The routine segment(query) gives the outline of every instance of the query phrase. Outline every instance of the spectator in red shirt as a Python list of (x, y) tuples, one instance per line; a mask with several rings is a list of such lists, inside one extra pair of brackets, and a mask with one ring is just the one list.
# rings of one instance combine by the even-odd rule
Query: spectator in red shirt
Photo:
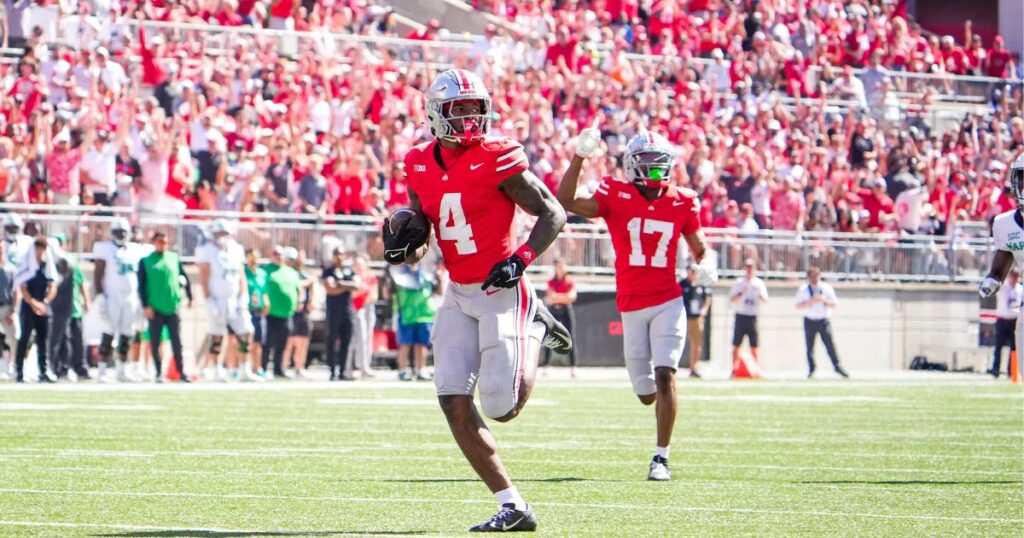
[(32, 113), (41, 101), (44, 86), (40, 81), (37, 74), (37, 65), (32, 59), (22, 61), (19, 65), (19, 72), (21, 76), (15, 81), (8, 95), (14, 98), (16, 102), (20, 104), (22, 112), (26, 118), (31, 116)]
[(1006, 78), (1009, 74), (1012, 61), (1009, 51), (1004, 48), (1004, 39), (999, 34), (994, 39), (993, 44), (993, 48), (988, 51), (986, 60), (984, 63), (984, 71), (985, 75), (992, 77)]
[[(575, 342), (576, 336), (574, 329), (575, 323), (575, 317), (573, 306), (577, 298), (577, 293), (574, 279), (568, 273), (567, 266), (564, 260), (556, 259), (554, 265), (554, 277), (548, 282), (545, 297), (545, 301), (552, 315), (563, 324), (570, 333)], [(572, 378), (576, 375), (577, 352), (575, 345), (568, 355)], [(541, 368), (550, 365), (551, 351), (546, 349), (540, 363)]]
[(407, 39), (425, 41), (431, 41), (435, 39), (437, 32), (440, 28), (440, 22), (436, 19), (431, 19), (428, 24), (420, 29), (413, 29), (404, 37)]
[(388, 209), (394, 209), (400, 207), (405, 207), (409, 205), (410, 199), (404, 169), (404, 163), (396, 162), (392, 168), (392, 172), (391, 179), (389, 183), (389, 191), (387, 200), (385, 204)]
[(335, 177), (337, 191), (334, 198), (334, 213), (341, 215), (366, 215), (367, 211), (365, 198), (369, 186), (364, 176), (366, 168), (366, 158), (362, 155), (357, 155), (349, 161), (344, 172)]
[(558, 29), (557, 41), (549, 46), (546, 53), (546, 60), (548, 65), (560, 66), (562, 61), (569, 70), (575, 71), (577, 64), (577, 41), (571, 38), (570, 32), (568, 28), (564, 26)]
[(893, 219), (894, 207), (893, 202), (886, 192), (886, 183), (883, 178), (879, 177), (869, 183), (871, 188), (860, 189), (857, 194), (861, 197), (864, 209), (868, 212), (867, 223), (861, 223), (862, 230), (868, 232), (877, 232), (882, 231), (889, 221)]

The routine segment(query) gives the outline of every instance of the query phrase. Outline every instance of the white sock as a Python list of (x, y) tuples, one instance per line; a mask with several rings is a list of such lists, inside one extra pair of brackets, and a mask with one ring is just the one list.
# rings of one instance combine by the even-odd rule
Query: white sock
[(665, 459), (665, 460), (669, 460), (670, 447), (660, 447), (656, 446), (655, 455)]
[(125, 373), (125, 366), (123, 361), (117, 359), (116, 364), (116, 373), (119, 377), (124, 375)]
[(527, 506), (525, 501), (519, 493), (515, 486), (511, 486), (510, 488), (494, 493), (494, 496), (500, 505), (514, 504), (516, 510), (525, 510)]
[(107, 365), (105, 361), (101, 359), (101, 360), (98, 365), (98, 377), (99, 379), (103, 379), (106, 375)]

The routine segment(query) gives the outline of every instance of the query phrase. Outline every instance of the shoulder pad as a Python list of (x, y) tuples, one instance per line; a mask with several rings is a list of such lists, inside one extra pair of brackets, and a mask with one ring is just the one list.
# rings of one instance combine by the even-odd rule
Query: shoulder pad
[(679, 192), (681, 197), (688, 198), (697, 198), (698, 194), (695, 190), (688, 188), (681, 187), (677, 187), (677, 191)]
[(503, 136), (499, 137), (492, 137), (488, 136), (477, 145), (479, 149), (489, 153), (495, 152), (494, 153), (506, 151), (523, 147), (520, 143), (508, 137)]

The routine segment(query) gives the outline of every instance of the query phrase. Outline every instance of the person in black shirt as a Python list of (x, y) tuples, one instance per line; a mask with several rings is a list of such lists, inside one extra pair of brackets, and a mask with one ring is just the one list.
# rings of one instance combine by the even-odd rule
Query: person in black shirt
[[(346, 380), (345, 366), (352, 337), (355, 313), (352, 301), (352, 292), (358, 289), (359, 285), (358, 277), (350, 266), (346, 266), (344, 248), (339, 246), (334, 249), (332, 266), (325, 268), (321, 276), (326, 293), (326, 316), (327, 348), (326, 353), (328, 365), (331, 371), (330, 380)], [(347, 378), (352, 378), (350, 372)]]
[(705, 339), (704, 333), (706, 317), (710, 308), (710, 289), (696, 284), (697, 279), (696, 264), (691, 264), (688, 269), (687, 276), (680, 284), (683, 294), (684, 304), (687, 315), (687, 340), (690, 345), (690, 377), (700, 378), (697, 366), (701, 358), (702, 350)]
[(40, 383), (51, 383), (55, 382), (46, 373), (49, 322), (51, 313), (50, 306), (57, 293), (57, 271), (48, 254), (48, 242), (46, 236), (38, 236), (34, 243), (34, 249), (19, 268), (15, 280), (23, 298), (20, 313), (21, 332), (16, 351), (16, 382), (23, 383), (23, 366), (30, 338), (35, 334), (36, 338), (35, 342)]

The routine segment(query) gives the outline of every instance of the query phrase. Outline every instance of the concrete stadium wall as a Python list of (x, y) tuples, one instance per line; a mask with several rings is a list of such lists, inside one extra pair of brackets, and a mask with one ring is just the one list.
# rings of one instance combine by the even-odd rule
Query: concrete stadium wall
[[(991, 350), (977, 346), (979, 301), (974, 287), (962, 285), (903, 285), (872, 283), (834, 283), (840, 303), (833, 316), (833, 327), (837, 348), (843, 364), (850, 370), (880, 371), (906, 368), (914, 355), (923, 354), (933, 361), (945, 362), (955, 368), (973, 366), (977, 371), (986, 367)], [(761, 362), (765, 371), (802, 371), (806, 369), (805, 349), (801, 313), (793, 306), (798, 282), (768, 282), (770, 300), (763, 306), (759, 320)], [(612, 289), (608, 287), (595, 288), (582, 285), (577, 310), (577, 330), (581, 352), (580, 364), (586, 366), (622, 366), (622, 337)], [(711, 367), (726, 372), (731, 365), (731, 340), (734, 314), (728, 303), (728, 289), (734, 281), (724, 281), (714, 287), (711, 326)], [(206, 313), (199, 289), (195, 284), (196, 301), (192, 309), (182, 309), (183, 342), (187, 354), (194, 354), (202, 347), (206, 334)], [(818, 342), (815, 355), (820, 372), (831, 370), (823, 346)], [(88, 282), (92, 283), (92, 264), (85, 261), (82, 266)], [(318, 290), (318, 304), (322, 304), (322, 290)], [(86, 319), (97, 319), (95, 309)], [(97, 342), (96, 323), (91, 324)], [(195, 277), (194, 267), (188, 270)]]
[[(991, 351), (977, 346), (979, 300), (974, 286), (928, 285), (834, 284), (840, 304), (833, 313), (833, 331), (839, 356), (845, 367), (851, 370), (889, 370), (906, 368), (915, 355), (924, 354), (932, 361), (945, 362), (957, 368), (973, 365), (977, 371)], [(805, 370), (807, 366), (801, 312), (794, 307), (798, 283), (769, 282), (770, 301), (762, 307), (759, 322), (761, 361), (767, 371)], [(712, 365), (727, 370), (730, 361), (733, 313), (728, 304), (728, 287), (731, 281), (715, 287), (712, 322)], [(821, 342), (816, 345), (815, 357), (819, 370), (831, 370)]]
[[(977, 347), (979, 299), (973, 286), (941, 285), (835, 284), (840, 303), (833, 316), (833, 330), (840, 359), (848, 369), (877, 371), (906, 368), (915, 355), (924, 354), (932, 361), (945, 362), (956, 369), (972, 365), (977, 371), (985, 365), (991, 349)], [(759, 322), (761, 363), (765, 371), (805, 371), (807, 366), (801, 313), (795, 307), (796, 282), (768, 282), (770, 299), (762, 308)], [(611, 289), (592, 289), (581, 292), (577, 308), (578, 329), (581, 351), (581, 364), (608, 366), (622, 365), (622, 341)], [(714, 288), (711, 316), (711, 365), (714, 370), (729, 371), (731, 363), (731, 343), (734, 314), (728, 302), (728, 289), (734, 281), (724, 281)], [(820, 371), (830, 370), (827, 356), (820, 342), (816, 346), (815, 358)]]

